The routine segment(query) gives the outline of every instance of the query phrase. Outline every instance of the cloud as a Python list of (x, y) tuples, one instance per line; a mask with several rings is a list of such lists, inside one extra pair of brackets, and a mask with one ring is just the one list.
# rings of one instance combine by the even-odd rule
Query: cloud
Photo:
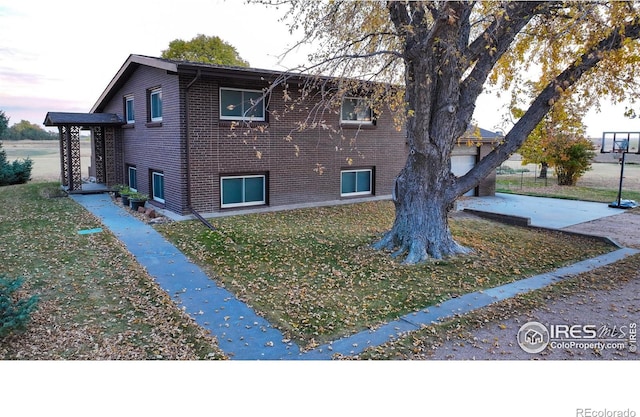
[(42, 75), (33, 73), (23, 72), (12, 68), (6, 67), (0, 67), (0, 82), (6, 85), (10, 85), (15, 88), (15, 84), (18, 84), (32, 86), (35, 84), (39, 84), (49, 79)]
[(10, 118), (10, 126), (23, 120), (27, 120), (32, 123), (42, 124), (48, 111), (65, 112), (88, 112), (92, 103), (85, 103), (72, 100), (67, 100), (48, 97), (28, 97), (7, 95), (0, 92), (0, 110), (3, 110), (6, 116)]

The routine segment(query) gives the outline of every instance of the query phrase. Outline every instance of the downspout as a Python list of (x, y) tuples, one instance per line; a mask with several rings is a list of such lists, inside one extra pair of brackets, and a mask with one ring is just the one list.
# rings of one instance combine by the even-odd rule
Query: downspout
[(201, 77), (201, 70), (198, 68), (196, 75), (185, 88), (185, 113), (186, 153), (186, 172), (187, 176), (186, 180), (187, 194), (187, 207), (195, 217), (211, 230), (215, 230), (215, 227), (211, 224), (192, 208), (191, 203), (191, 183), (190, 178), (191, 174), (190, 165), (190, 145), (189, 116), (189, 90)]

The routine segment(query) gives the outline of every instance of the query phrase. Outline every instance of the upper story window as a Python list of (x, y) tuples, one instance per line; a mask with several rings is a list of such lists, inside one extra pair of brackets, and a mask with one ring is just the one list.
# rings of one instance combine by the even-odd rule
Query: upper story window
[(225, 88), (220, 88), (220, 120), (265, 121), (265, 106), (262, 92), (258, 90), (249, 90)]
[(156, 88), (149, 91), (150, 122), (162, 122), (162, 92), (161, 88)]
[(342, 102), (341, 111), (341, 123), (373, 124), (373, 113), (367, 99), (355, 97), (345, 97)]
[(125, 104), (125, 115), (126, 123), (129, 124), (134, 124), (135, 122), (134, 107), (134, 97), (132, 96), (127, 96), (124, 98)]

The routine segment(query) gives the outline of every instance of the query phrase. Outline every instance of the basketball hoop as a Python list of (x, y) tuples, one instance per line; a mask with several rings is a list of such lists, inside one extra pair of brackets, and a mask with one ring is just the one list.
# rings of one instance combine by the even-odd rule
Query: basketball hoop
[(623, 155), (625, 152), (626, 151), (622, 148), (616, 148), (611, 151), (613, 158), (613, 159), (617, 159), (619, 162), (623, 156)]
[(612, 202), (609, 207), (625, 209), (637, 207), (637, 203), (632, 200), (622, 200), (622, 185), (624, 176), (625, 158), (626, 154), (635, 149), (636, 153), (640, 153), (640, 132), (603, 132), (602, 141), (600, 153), (612, 153), (614, 158), (617, 159), (621, 166), (620, 173), (620, 178), (617, 197), (616, 201)]

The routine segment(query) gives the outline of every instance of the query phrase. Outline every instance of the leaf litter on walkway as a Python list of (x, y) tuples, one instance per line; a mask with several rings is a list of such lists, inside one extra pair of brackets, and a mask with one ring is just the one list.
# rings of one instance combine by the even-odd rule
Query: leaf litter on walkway
[(391, 202), (374, 202), (349, 205), (227, 217), (210, 220), (218, 230), (212, 231), (195, 222), (175, 222), (157, 227), (160, 231), (213, 277), (307, 349), (366, 328), (371, 328), (403, 315), (469, 292), (493, 287), (547, 271), (610, 251), (612, 247), (592, 238), (569, 235), (557, 232), (509, 226), (465, 215), (451, 216), (450, 225), (455, 237), (460, 243), (474, 249), (472, 254), (451, 259), (437, 260), (414, 266), (401, 265), (385, 253), (373, 250), (370, 245), (392, 226), (394, 211)]

